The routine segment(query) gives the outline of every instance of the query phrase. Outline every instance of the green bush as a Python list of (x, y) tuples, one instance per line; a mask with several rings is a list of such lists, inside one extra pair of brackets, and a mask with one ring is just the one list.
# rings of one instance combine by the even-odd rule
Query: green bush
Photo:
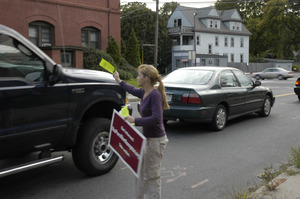
[(119, 46), (115, 39), (110, 35), (108, 37), (108, 46), (106, 50), (106, 51), (113, 59), (117, 65), (119, 65), (121, 61), (121, 57), (122, 58)]
[(104, 71), (105, 71), (99, 64), (102, 59), (102, 58), (109, 62), (114, 66), (116, 66), (116, 63), (114, 62), (112, 57), (108, 54), (105, 51), (93, 48), (85, 48), (83, 52), (83, 64), (84, 68), (89, 69)]
[(132, 79), (137, 77), (137, 69), (132, 66), (123, 58), (122, 57), (120, 65), (116, 64), (111, 56), (105, 52), (105, 51), (93, 48), (85, 48), (83, 52), (83, 62), (84, 68), (89, 69), (98, 70), (107, 72), (106, 70), (102, 68), (99, 64), (101, 62), (102, 58), (109, 62), (115, 67), (119, 74), (121, 79), (126, 80)]
[(299, 168), (300, 168), (300, 145), (296, 147), (291, 147), (291, 160), (293, 164), (294, 165)]

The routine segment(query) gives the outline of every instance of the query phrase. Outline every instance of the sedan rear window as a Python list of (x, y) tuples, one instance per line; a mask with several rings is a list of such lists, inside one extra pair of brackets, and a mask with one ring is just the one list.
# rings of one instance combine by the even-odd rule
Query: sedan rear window
[(214, 72), (213, 71), (205, 70), (176, 70), (171, 73), (164, 78), (163, 81), (165, 83), (184, 84), (203, 85), (207, 84), (210, 80)]

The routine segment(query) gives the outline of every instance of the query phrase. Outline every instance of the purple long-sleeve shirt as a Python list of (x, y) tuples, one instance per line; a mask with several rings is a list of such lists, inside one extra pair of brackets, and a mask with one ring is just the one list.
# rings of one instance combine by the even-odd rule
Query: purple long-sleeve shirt
[(161, 94), (159, 90), (155, 89), (150, 93), (147, 95), (145, 99), (143, 99), (145, 92), (143, 88), (137, 88), (121, 80), (120, 85), (124, 90), (141, 99), (140, 106), (140, 113), (142, 117), (140, 118), (135, 118), (135, 125), (138, 126), (142, 126), (143, 128), (143, 133), (145, 137), (150, 138), (161, 137), (165, 135), (167, 135), (166, 134), (163, 122), (163, 99)]

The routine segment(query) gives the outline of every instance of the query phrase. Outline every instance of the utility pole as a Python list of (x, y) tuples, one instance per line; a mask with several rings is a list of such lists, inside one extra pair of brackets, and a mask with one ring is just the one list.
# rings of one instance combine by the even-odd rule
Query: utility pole
[(196, 47), (197, 46), (196, 43), (197, 42), (196, 35), (196, 18), (197, 12), (195, 12), (194, 15), (194, 51), (195, 55), (194, 60), (194, 66), (197, 66), (196, 59), (197, 52)]
[(155, 43), (154, 58), (154, 67), (157, 68), (157, 64), (158, 50), (158, 25), (159, 17), (158, 19), (159, 15), (159, 0), (153, 0), (156, 1), (156, 15), (155, 30)]

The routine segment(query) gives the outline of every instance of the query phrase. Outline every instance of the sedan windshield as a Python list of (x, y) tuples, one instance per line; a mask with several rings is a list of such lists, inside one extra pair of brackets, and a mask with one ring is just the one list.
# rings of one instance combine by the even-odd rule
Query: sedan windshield
[(201, 85), (203, 85), (207, 84), (210, 80), (214, 72), (213, 71), (205, 70), (176, 70), (171, 73), (164, 78), (163, 81), (165, 83), (185, 84)]

